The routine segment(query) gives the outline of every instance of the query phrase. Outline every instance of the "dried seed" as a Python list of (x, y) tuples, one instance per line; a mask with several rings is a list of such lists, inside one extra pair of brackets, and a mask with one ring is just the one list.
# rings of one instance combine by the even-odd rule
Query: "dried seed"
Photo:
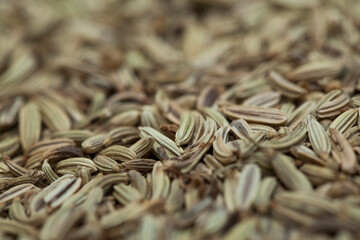
[(325, 102), (316, 109), (317, 116), (320, 118), (326, 118), (334, 116), (336, 116), (342, 112), (341, 110), (348, 104), (350, 100), (348, 95), (344, 94), (342, 94), (340, 95), (334, 99), (330, 100), (332, 101)]
[(50, 183), (51, 181), (51, 183), (55, 181), (59, 178), (57, 174), (54, 172), (52, 168), (48, 162), (48, 160), (45, 160), (42, 166), (42, 171), (44, 172), (45, 176)]
[(4, 159), (3, 158), (3, 155), (6, 155), (10, 157), (14, 156), (19, 149), (20, 147), (20, 141), (19, 137), (15, 135), (16, 136), (11, 136), (7, 137), (1, 141), (0, 142), (0, 160)]
[(358, 109), (351, 109), (347, 111), (338, 116), (330, 125), (328, 129), (332, 128), (340, 132), (340, 133), (344, 133), (347, 129), (351, 128), (356, 122), (358, 118)]
[(309, 80), (318, 79), (324, 77), (333, 77), (338, 75), (341, 71), (343, 67), (343, 65), (341, 62), (333, 60), (322, 60), (324, 61), (313, 62), (307, 63), (297, 68), (286, 75), (288, 79), (292, 80), (293, 81), (298, 81)]
[(298, 159), (307, 163), (313, 163), (321, 166), (325, 166), (327, 162), (317, 156), (312, 150), (302, 145), (298, 145), (298, 146), (291, 147), (290, 152)]
[(114, 190), (113, 194), (116, 200), (123, 205), (127, 205), (129, 203), (137, 201), (141, 199), (141, 195), (139, 191), (135, 188), (131, 186), (127, 185), (123, 183), (117, 184), (119, 185), (114, 186)]
[(357, 165), (358, 167), (356, 156), (351, 146), (346, 139), (345, 136), (338, 131), (334, 129), (330, 128), (329, 130), (332, 148), (332, 154), (336, 161), (340, 164), (341, 170), (349, 174), (353, 174), (358, 171), (357, 170)]
[(339, 179), (340, 179), (339, 175), (333, 170), (329, 168), (318, 166), (311, 164), (305, 164), (301, 166), (300, 170), (306, 175), (313, 185), (317, 186), (325, 183), (331, 181), (335, 181)]
[(334, 204), (326, 199), (322, 198), (318, 196), (311, 192), (280, 192), (275, 195), (275, 202), (280, 205), (290, 209), (311, 215), (316, 216), (333, 215), (337, 214), (339, 208)]
[(25, 183), (17, 186), (13, 187), (8, 190), (4, 192), (0, 195), (0, 204), (5, 205), (7, 205), (11, 203), (13, 199), (14, 199), (18, 197), (22, 197), (29, 191), (36, 188), (33, 184)]
[(242, 119), (238, 119), (240, 120), (233, 120), (231, 123), (231, 132), (237, 136), (239, 138), (244, 140), (248, 138), (245, 137), (252, 137), (253, 135), (253, 130), (249, 124), (244, 120)]
[(305, 126), (305, 124), (300, 124), (291, 132), (279, 138), (273, 138), (272, 140), (264, 142), (262, 145), (265, 147), (272, 148), (281, 151), (287, 151), (293, 146), (295, 146), (301, 144), (306, 138), (306, 134), (307, 130)]
[(3, 159), (9, 170), (13, 175), (18, 176), (22, 176), (28, 173), (28, 170), (20, 166), (15, 162), (10, 159), (9, 157), (4, 155), (3, 158)]
[(24, 103), (24, 98), (21, 96), (17, 97), (16, 97), (12, 104), (5, 108), (0, 112), (0, 129), (3, 129), (11, 126), (15, 124), (17, 116)]
[(282, 125), (286, 123), (287, 121), (287, 117), (285, 113), (277, 109), (260, 107), (254, 106), (248, 106), (236, 105), (238, 106), (233, 106), (223, 107), (222, 112), (223, 110), (224, 114), (230, 118), (237, 119), (243, 119), (250, 122), (261, 123), (272, 125)]
[(210, 85), (201, 90), (200, 94), (197, 101), (196, 108), (200, 110), (201, 109), (205, 107), (212, 107), (215, 102), (217, 99), (221, 94), (223, 90), (223, 89), (217, 86), (214, 86)]
[(143, 156), (148, 153), (153, 146), (155, 141), (154, 138), (147, 136), (142, 138), (134, 144), (128, 149), (132, 150), (135, 153), (137, 158), (141, 158)]
[(123, 165), (121, 166), (128, 170), (135, 170), (141, 172), (148, 172), (152, 170), (153, 169), (153, 165), (158, 161), (151, 159), (135, 159), (133, 160), (128, 160), (124, 162), (120, 165)]
[(113, 145), (101, 151), (99, 154), (110, 158), (117, 161), (122, 161), (131, 160), (136, 158), (136, 153), (132, 150), (123, 146), (115, 145)]
[(40, 137), (41, 129), (41, 120), (40, 113), (36, 104), (34, 103), (28, 103), (20, 110), (19, 119), (19, 131), (21, 143), (24, 150), (27, 150), (38, 141), (39, 141)]
[(253, 164), (247, 164), (243, 169), (240, 177), (238, 181), (237, 186), (235, 190), (235, 206), (241, 210), (241, 211), (245, 211), (249, 209), (254, 202), (258, 193), (258, 190), (260, 186), (261, 174), (260, 170), (258, 166)]
[(268, 91), (266, 92), (262, 92), (255, 95), (249, 98), (243, 102), (243, 105), (248, 106), (270, 107), (273, 107), (277, 105), (280, 101), (281, 96), (280, 93), (276, 92)]
[(302, 122), (306, 117), (306, 116), (312, 112), (315, 106), (315, 102), (313, 101), (307, 101), (300, 106), (294, 111), (289, 115), (287, 124), (285, 125), (291, 129), (293, 129)]
[(184, 191), (180, 188), (179, 181), (180, 180), (173, 180), (171, 184), (169, 195), (166, 201), (165, 209), (169, 212), (175, 212), (181, 209), (184, 203)]
[(41, 98), (36, 101), (36, 103), (39, 107), (42, 116), (41, 118), (51, 131), (56, 131), (69, 130), (71, 126), (71, 124), (70, 120), (68, 116), (61, 106), (49, 99), (43, 98)]
[(307, 92), (305, 89), (287, 80), (283, 77), (277, 72), (275, 71), (271, 71), (269, 75), (269, 80), (271, 85), (277, 90), (281, 92), (281, 94), (287, 97), (292, 98), (298, 98), (306, 94)]
[(103, 143), (106, 137), (106, 135), (104, 134), (99, 134), (88, 138), (82, 142), (81, 147), (88, 153), (96, 153), (100, 151), (103, 147)]
[(195, 129), (195, 116), (189, 112), (185, 112), (181, 117), (181, 121), (180, 126), (176, 133), (175, 137), (175, 141), (178, 146), (183, 145), (189, 143), (190, 140)]
[(45, 157), (46, 153), (58, 148), (64, 147), (75, 146), (75, 144), (72, 139), (68, 139), (64, 138), (66, 139), (59, 139), (47, 140), (41, 141), (34, 145), (28, 150), (25, 164), (25, 168), (30, 168), (41, 167), (41, 161), (44, 160), (44, 155)]
[(97, 155), (93, 160), (97, 169), (102, 172), (105, 173), (112, 173), (119, 172), (121, 168), (117, 162), (109, 157), (104, 156), (100, 155)]
[(151, 127), (157, 130), (159, 130), (159, 126), (165, 123), (165, 121), (161, 116), (157, 109), (153, 106), (144, 106), (141, 115), (141, 126), (146, 126)]
[(271, 161), (271, 163), (277, 176), (286, 187), (291, 190), (299, 190), (310, 191), (313, 189), (311, 184), (307, 177), (296, 168), (293, 162), (293, 160), (285, 155), (278, 153)]
[(326, 160), (328, 157), (331, 150), (331, 147), (330, 140), (327, 134), (321, 124), (317, 122), (315, 118), (311, 115), (308, 115), (306, 122), (308, 133), (309, 139), (312, 146), (314, 150), (319, 156), (321, 158)]
[(257, 209), (261, 212), (266, 212), (269, 206), (270, 200), (274, 191), (274, 190), (278, 183), (275, 178), (271, 177), (266, 177), (261, 181), (258, 192), (257, 191), (257, 196), (255, 200), (255, 205)]
[(170, 180), (166, 174), (165, 173), (162, 165), (161, 162), (157, 162), (154, 166), (152, 173), (152, 199), (162, 198), (166, 198), (168, 195), (170, 188)]
[(87, 130), (66, 130), (68, 131), (64, 131), (54, 132), (52, 135), (53, 138), (66, 138), (71, 139), (76, 142), (82, 142), (89, 138), (93, 136), (93, 134), (91, 131)]
[(229, 126), (219, 128), (215, 135), (216, 138), (213, 144), (214, 151), (214, 155), (218, 161), (219, 161), (223, 164), (228, 164), (234, 162), (237, 158), (235, 152), (227, 145), (229, 136), (230, 128)]
[(231, 228), (227, 234), (224, 237), (225, 240), (238, 239), (248, 239), (255, 231), (256, 223), (256, 219), (254, 218), (249, 218), (239, 222)]
[(56, 171), (64, 170), (68, 170), (74, 172), (75, 172), (76, 168), (80, 166), (88, 169), (92, 172), (91, 173), (98, 171), (97, 170), (95, 163), (90, 159), (86, 158), (67, 158), (69, 159), (59, 161), (56, 165), (55, 170)]
[(110, 124), (114, 126), (136, 126), (140, 119), (140, 111), (136, 110), (129, 110), (121, 113), (119, 113), (112, 117), (109, 121)]
[(115, 143), (122, 143), (126, 144), (131, 142), (129, 141), (125, 141), (125, 139), (135, 141), (139, 139), (139, 131), (137, 128), (133, 127), (123, 126), (124, 127), (119, 127), (111, 130), (107, 135), (104, 141), (103, 140), (103, 145), (107, 147)]
[(173, 141), (154, 129), (150, 127), (139, 127), (141, 137), (149, 136), (154, 138), (155, 142), (153, 146), (154, 152), (160, 146), (162, 146), (167, 151), (175, 156), (180, 156), (183, 151), (183, 150), (176, 145)]
[(219, 112), (218, 111), (214, 109), (209, 107), (206, 107), (202, 109), (202, 110), (206, 116), (207, 116), (211, 118), (216, 122), (218, 126), (228, 126), (229, 124), (225, 117)]

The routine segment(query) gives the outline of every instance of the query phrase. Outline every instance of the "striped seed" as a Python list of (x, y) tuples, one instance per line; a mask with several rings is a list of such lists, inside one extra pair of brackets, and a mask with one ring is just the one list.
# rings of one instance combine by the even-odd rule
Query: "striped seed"
[(274, 125), (282, 125), (286, 124), (287, 120), (286, 113), (280, 110), (272, 108), (267, 108), (255, 106), (249, 106), (237, 105), (235, 106), (231, 106), (223, 107), (222, 111), (223, 111), (226, 116), (232, 119), (243, 119), (249, 122), (261, 123), (265, 124)]
[(20, 139), (22, 146), (22, 147), (25, 151), (27, 150), (38, 141), (39, 141), (41, 132), (41, 118), (39, 110), (36, 104), (34, 103), (29, 103), (27, 104), (21, 108), (19, 116), (19, 129)]
[(330, 139), (324, 129), (321, 125), (312, 115), (308, 115), (306, 120), (305, 122), (307, 127), (309, 139), (312, 147), (319, 157), (325, 160), (328, 159), (331, 149)]

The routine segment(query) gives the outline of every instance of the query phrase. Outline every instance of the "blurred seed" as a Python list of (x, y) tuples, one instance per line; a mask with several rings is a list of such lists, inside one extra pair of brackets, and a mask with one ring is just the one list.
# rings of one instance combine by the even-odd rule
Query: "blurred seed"
[(225, 240), (230, 240), (234, 239), (243, 240), (250, 238), (251, 235), (255, 232), (256, 224), (256, 219), (254, 218), (248, 218), (244, 220), (239, 222), (231, 228), (227, 234), (224, 237)]
[(69, 130), (71, 126), (71, 123), (69, 118), (67, 114), (61, 106), (49, 99), (45, 98), (39, 98), (36, 102), (36, 103), (39, 107), (41, 114), (41, 118), (50, 130), (55, 132), (56, 131)]
[(36, 104), (34, 103), (28, 103), (28, 104), (21, 108), (19, 116), (19, 132), (22, 146), (24, 150), (26, 150), (38, 141), (39, 141), (40, 137), (41, 129), (41, 120), (40, 113)]
[(15, 136), (10, 136), (5, 138), (1, 141), (0, 142), (0, 160), (4, 159), (3, 158), (3, 154), (8, 156), (11, 157), (19, 150), (20, 146), (20, 140), (18, 136), (14, 135)]
[(278, 153), (271, 161), (271, 163), (277, 176), (286, 187), (291, 190), (297, 190), (312, 191), (313, 188), (310, 182), (305, 175), (296, 168), (291, 158), (285, 155)]
[(298, 145), (298, 146), (291, 147), (290, 152), (298, 159), (307, 163), (313, 163), (322, 166), (326, 165), (326, 161), (320, 158), (310, 149), (302, 145)]
[(54, 132), (52, 135), (53, 138), (67, 138), (71, 139), (76, 142), (82, 142), (87, 139), (94, 135), (93, 134), (91, 131), (87, 130), (66, 130), (68, 131), (64, 131)]
[(341, 62), (332, 60), (323, 60), (325, 61), (312, 62), (302, 65), (286, 75), (289, 80), (296, 81), (311, 80), (320, 78), (325, 77), (333, 77), (338, 75), (341, 71), (343, 67), (343, 65)]
[(114, 185), (114, 190), (113, 194), (116, 200), (123, 205), (127, 205), (128, 203), (136, 201), (141, 199), (141, 195), (139, 191), (135, 188), (129, 185), (123, 184), (125, 183), (121, 183), (115, 186)]
[(241, 173), (241, 175), (238, 181), (237, 186), (235, 190), (235, 201), (236, 207), (240, 209), (241, 211), (245, 211), (249, 209), (254, 202), (258, 193), (258, 192), (260, 185), (261, 178), (261, 174), (260, 170), (258, 166), (254, 164), (246, 164)]
[(271, 71), (269, 75), (269, 80), (271, 85), (276, 89), (281, 92), (281, 94), (287, 97), (292, 98), (298, 98), (306, 94), (307, 92), (305, 89), (287, 80), (283, 77), (277, 72), (275, 71)]
[(124, 112), (123, 112), (116, 115), (112, 117), (109, 121), (110, 124), (114, 126), (136, 126), (140, 119), (140, 112), (137, 110), (129, 110)]
[(255, 200), (255, 205), (257, 209), (261, 212), (267, 212), (271, 198), (276, 187), (278, 183), (276, 179), (273, 177), (265, 177), (261, 182), (259, 188), (258, 193), (257, 191), (257, 196)]
[(270, 107), (274, 107), (275, 106), (280, 102), (281, 94), (277, 92), (267, 91), (269, 92), (262, 92), (255, 95), (249, 98), (243, 102), (243, 105), (248, 106)]
[(217, 86), (214, 86), (210, 85), (201, 90), (200, 94), (197, 101), (196, 107), (199, 109), (206, 107), (212, 107), (216, 100), (220, 95), (222, 93), (223, 89)]

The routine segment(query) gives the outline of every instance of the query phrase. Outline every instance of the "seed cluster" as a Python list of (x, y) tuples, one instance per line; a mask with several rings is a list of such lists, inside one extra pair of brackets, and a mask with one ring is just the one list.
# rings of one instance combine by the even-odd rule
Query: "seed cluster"
[(360, 232), (360, 1), (356, 0), (135, 0), (128, 1), (108, 0), (72, 0), (62, 1), (30, 0), (22, 1), (0, 1), (0, 239), (36, 240), (87, 239), (173, 239), (235, 239), (359, 239)]

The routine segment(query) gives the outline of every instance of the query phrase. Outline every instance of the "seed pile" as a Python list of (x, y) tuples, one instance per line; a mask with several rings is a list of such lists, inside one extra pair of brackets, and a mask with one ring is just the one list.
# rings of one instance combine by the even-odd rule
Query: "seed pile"
[(360, 0), (259, 0), (255, 1), (215, 0), (166, 0), (96, 1), (90, 0), (46, 1), (28, 0), (24, 1), (0, 1), (0, 239), (42, 240), (73, 239), (227, 239), (359, 239), (360, 229)]

